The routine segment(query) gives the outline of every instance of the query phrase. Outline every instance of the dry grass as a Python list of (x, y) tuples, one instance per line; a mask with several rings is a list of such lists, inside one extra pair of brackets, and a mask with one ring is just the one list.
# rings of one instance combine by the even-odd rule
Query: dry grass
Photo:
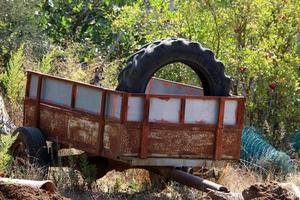
[(231, 190), (229, 191), (236, 192), (241, 192), (245, 189), (249, 187), (251, 185), (258, 182), (263, 182), (262, 176), (246, 168), (247, 167), (238, 168), (228, 164), (221, 172), (220, 178), (218, 179), (218, 183), (225, 186)]
[[(159, 190), (152, 187), (150, 181), (148, 171), (140, 169), (130, 169), (123, 172), (111, 171), (107, 173), (107, 175), (95, 182), (89, 190), (84, 184), (84, 181), (80, 173), (76, 171), (78, 177), (78, 183), (79, 187), (74, 187), (70, 175), (70, 168), (57, 167), (55, 168), (50, 168), (48, 177), (54, 181), (62, 194), (74, 200), (81, 199), (147, 199), (179, 199), (177, 200), (188, 199), (192, 200), (201, 199), (208, 199), (207, 194), (172, 181), (167, 184), (165, 189)], [(244, 166), (239, 165), (227, 164), (224, 168), (219, 168), (220, 172), (220, 175), (217, 182), (226, 186), (233, 192), (241, 192), (245, 189), (256, 183), (266, 183), (274, 180), (275, 176), (271, 175), (265, 179), (259, 174)], [(300, 173), (295, 173), (288, 176), (285, 182), (280, 183), (281, 186), (291, 192), (300, 197), (300, 192), (299, 188), (300, 184)], [(20, 173), (16, 168), (14, 171), (13, 176), (17, 178), (38, 179), (42, 179), (41, 174), (36, 166), (30, 166), (24, 171), (23, 169)], [(212, 180), (216, 179), (212, 176)]]

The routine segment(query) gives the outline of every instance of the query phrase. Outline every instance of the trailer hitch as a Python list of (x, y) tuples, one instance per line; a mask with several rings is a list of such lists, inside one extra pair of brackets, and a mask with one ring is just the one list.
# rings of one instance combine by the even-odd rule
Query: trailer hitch
[(178, 170), (173, 167), (151, 167), (146, 169), (149, 170), (162, 176), (178, 182), (187, 186), (192, 187), (205, 192), (209, 192), (211, 190), (218, 191), (226, 193), (230, 193), (230, 191), (226, 187), (208, 180), (202, 178), (185, 172), (180, 170)]

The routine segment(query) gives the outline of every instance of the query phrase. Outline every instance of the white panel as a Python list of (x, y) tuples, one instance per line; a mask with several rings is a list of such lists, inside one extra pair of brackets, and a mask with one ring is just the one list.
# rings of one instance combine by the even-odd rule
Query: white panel
[(179, 122), (180, 101), (180, 99), (171, 98), (166, 100), (167, 99), (154, 98), (150, 98), (149, 120), (151, 122), (164, 122), (164, 121), (168, 122), (172, 122), (174, 123)]
[(38, 77), (37, 75), (33, 75), (32, 73), (30, 83), (29, 97), (32, 98), (36, 98), (37, 94)]
[(235, 125), (236, 123), (236, 113), (238, 105), (238, 102), (233, 100), (229, 101), (227, 100), (225, 101), (224, 114), (224, 123), (222, 124), (227, 125)]
[(188, 99), (186, 100), (185, 117), (185, 123), (198, 123), (213, 124), (217, 124), (218, 119), (218, 115), (219, 105), (217, 100), (211, 100), (193, 99)]
[(115, 118), (120, 119), (121, 107), (121, 102), (122, 100), (121, 95), (119, 95), (111, 93), (107, 93), (106, 100), (106, 116)]
[(203, 96), (203, 89), (199, 87), (189, 85), (181, 83), (171, 81), (162, 79), (152, 78), (148, 83), (146, 90), (146, 93), (151, 94), (164, 94), (179, 95), (184, 96), (188, 95), (195, 96)]
[(92, 113), (100, 114), (101, 106), (102, 95), (102, 91), (98, 89), (81, 86), (77, 86), (77, 91), (75, 103), (75, 107), (76, 109)]
[(71, 99), (72, 87), (71, 83), (69, 83), (62, 81), (52, 79), (48, 78), (43, 78), (42, 85), (41, 99), (47, 102), (59, 105), (67, 106), (71, 106)]
[(144, 102), (143, 97), (128, 97), (128, 109), (127, 120), (130, 121), (142, 121), (143, 119), (143, 118), (144, 110), (143, 112), (144, 106)]

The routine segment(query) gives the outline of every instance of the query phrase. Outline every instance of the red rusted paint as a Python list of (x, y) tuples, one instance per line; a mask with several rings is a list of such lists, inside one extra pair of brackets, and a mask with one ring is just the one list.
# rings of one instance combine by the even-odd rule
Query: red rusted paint
[(27, 74), (26, 88), (25, 91), (25, 97), (29, 97), (31, 79), (32, 78), (31, 74)]
[(202, 120), (198, 120), (194, 123), (199, 124), (208, 124), (204, 121)]
[(164, 87), (169, 88), (167, 87), (172, 87), (172, 83), (166, 82), (168, 81), (164, 81), (162, 82), (161, 82)]
[(25, 98), (29, 97), (30, 86), (31, 78), (31, 74), (27, 74), (27, 79), (26, 83), (25, 96), (23, 103), (23, 127), (25, 123), (25, 118), (26, 118), (25, 114), (24, 110), (25, 112)]
[(127, 115), (129, 107), (128, 104), (128, 96), (125, 94), (122, 95), (121, 110), (121, 123), (123, 123), (127, 121)]
[(85, 115), (93, 116), (96, 117), (100, 117), (100, 114), (96, 114), (88, 112), (81, 110), (72, 109), (71, 107), (66, 106), (58, 105), (54, 103), (52, 103), (45, 101), (40, 101), (40, 105), (46, 105), (54, 107), (62, 110), (66, 110), (70, 111), (74, 113), (79, 113)]
[(34, 101), (36, 101), (36, 105), (34, 106), (36, 106), (35, 111), (36, 111), (35, 116), (35, 126), (33, 127), (39, 127), (40, 117), (40, 105), (39, 107), (41, 95), (42, 83), (42, 78), (43, 78), (41, 74), (40, 76), (38, 76), (37, 92), (36, 100)]
[(241, 99), (238, 104), (237, 119), (237, 125), (240, 127), (238, 128), (243, 128), (244, 120), (245, 103), (245, 99)]
[(183, 98), (181, 98), (180, 106), (179, 117), (179, 122), (180, 124), (184, 124), (185, 118), (185, 112), (186, 100)]
[(218, 122), (216, 134), (215, 139), (215, 146), (214, 159), (219, 160), (221, 158), (222, 152), (222, 146), (223, 134), (223, 130), (224, 112), (225, 102), (224, 98), (220, 98), (219, 103), (219, 109)]
[[(33, 74), (39, 76), (41, 76), (56, 80), (64, 82), (73, 84), (76, 83), (78, 85), (90, 88), (92, 88), (100, 90), (107, 90), (111, 91), (108, 89), (100, 88), (100, 87), (81, 82), (68, 79), (63, 78), (50, 75), (48, 75), (41, 73), (28, 70), (27, 69), (27, 73), (28, 75)], [(123, 92), (116, 91), (110, 90), (114, 92), (122, 93)]]
[(154, 123), (168, 123), (170, 122), (164, 119), (159, 119), (161, 120), (155, 120)]
[(148, 93), (151, 94), (152, 94), (153, 90), (153, 81), (151, 78), (148, 84), (149, 86), (149, 88)]
[(115, 118), (119, 118), (116, 116), (117, 106), (118, 106), (117, 102), (117, 98), (118, 96), (114, 94), (112, 94), (112, 117)]
[(149, 126), (149, 116), (150, 100), (148, 95), (146, 95), (146, 97), (144, 101), (144, 116), (142, 126), (141, 134), (140, 151), (140, 158), (146, 158), (148, 154), (148, 144)]
[[(238, 159), (240, 151), (239, 147), (242, 128), (243, 124), (244, 106), (245, 99), (241, 97), (224, 97), (190, 96), (133, 94), (108, 90), (68, 80), (32, 72), (28, 72), (28, 78), (33, 74), (37, 75), (39, 79), (38, 90), (36, 99), (31, 99), (25, 94), (24, 107), (24, 125), (33, 126), (40, 128), (48, 140), (54, 141), (80, 149), (95, 155), (99, 155), (114, 159), (126, 155), (134, 155), (135, 157), (146, 158), (150, 156), (207, 159)], [(190, 124), (184, 123), (185, 105), (185, 99), (201, 99), (205, 100), (216, 99), (221, 99), (218, 123), (214, 125), (199, 123), (201, 124)], [(43, 77), (64, 81), (72, 84), (72, 96), (71, 105), (67, 106), (58, 105), (53, 102), (45, 102), (40, 100), (41, 80), (42, 75)], [(179, 123), (171, 123), (164, 120), (153, 122), (149, 122), (149, 110), (150, 98), (160, 98), (167, 99), (171, 98), (180, 99), (180, 103)], [(101, 103), (101, 112), (95, 114), (75, 109), (76, 91), (76, 86), (90, 87), (103, 92)], [(127, 122), (128, 96), (144, 97), (144, 118), (142, 122)], [(107, 92), (113, 95), (114, 104), (117, 104), (117, 95), (122, 96), (121, 115), (121, 120), (115, 117), (109, 118), (105, 118), (105, 105)], [(235, 100), (239, 102), (236, 115), (237, 119), (236, 125), (223, 125), (224, 113), (224, 105), (226, 100)], [(27, 83), (26, 94), (29, 94), (30, 84)], [(114, 106), (114, 116), (115, 116), (117, 106)], [(105, 146), (110, 148), (105, 150)], [(103, 139), (107, 139), (106, 143)]]
[(74, 109), (75, 108), (75, 104), (77, 91), (77, 85), (75, 84), (72, 85), (72, 89), (71, 104), (71, 108)]
[(100, 122), (99, 131), (99, 135), (97, 140), (98, 142), (97, 147), (98, 145), (98, 151), (97, 149), (98, 154), (101, 154), (103, 151), (103, 139), (105, 127), (105, 115), (106, 99), (106, 93), (108, 93), (104, 90), (102, 93), (102, 97), (100, 101), (101, 101), (100, 115), (99, 124)]

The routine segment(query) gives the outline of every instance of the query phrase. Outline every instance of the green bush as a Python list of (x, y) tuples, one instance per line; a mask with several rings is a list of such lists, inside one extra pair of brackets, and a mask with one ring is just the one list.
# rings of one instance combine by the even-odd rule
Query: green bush
[(23, 91), (25, 84), (25, 76), (23, 66), (23, 57), (24, 45), (21, 45), (18, 49), (17, 51), (12, 54), (7, 66), (5, 70), (0, 76), (1, 85), (2, 85), (5, 91), (7, 97), (14, 107), (18, 106), (17, 105), (20, 101), (23, 95)]
[[(150, 0), (150, 9), (146, 11), (144, 1), (139, 0), (132, 5), (123, 6), (121, 10), (117, 12), (112, 24), (114, 32), (126, 31), (119, 47), (125, 49), (123, 56), (131, 55), (135, 49), (146, 43), (168, 37), (183, 37), (200, 42), (205, 47), (212, 49), (218, 59), (224, 62), (226, 72), (233, 79), (232, 90), (233, 95), (242, 95), (247, 98), (246, 124), (262, 127), (264, 121), (268, 121), (274, 133), (279, 129), (279, 124), (283, 123), (288, 132), (292, 132), (297, 124), (295, 120), (300, 114), (299, 100), (300, 96), (300, 62), (299, 45), (300, 1), (243, 0), (231, 1), (203, 0), (175, 1), (175, 10), (169, 10), (168, 1), (158, 0)], [(197, 83), (197, 77), (191, 75), (189, 71), (183, 70), (179, 71), (175, 64), (167, 73), (158, 73), (157, 75), (176, 81), (181, 81), (183, 76), (191, 82)]]
[(9, 166), (11, 162), (12, 158), (10, 154), (9, 153), (9, 149), (10, 147), (13, 143), (16, 138), (10, 135), (0, 135), (0, 172), (5, 172)]

